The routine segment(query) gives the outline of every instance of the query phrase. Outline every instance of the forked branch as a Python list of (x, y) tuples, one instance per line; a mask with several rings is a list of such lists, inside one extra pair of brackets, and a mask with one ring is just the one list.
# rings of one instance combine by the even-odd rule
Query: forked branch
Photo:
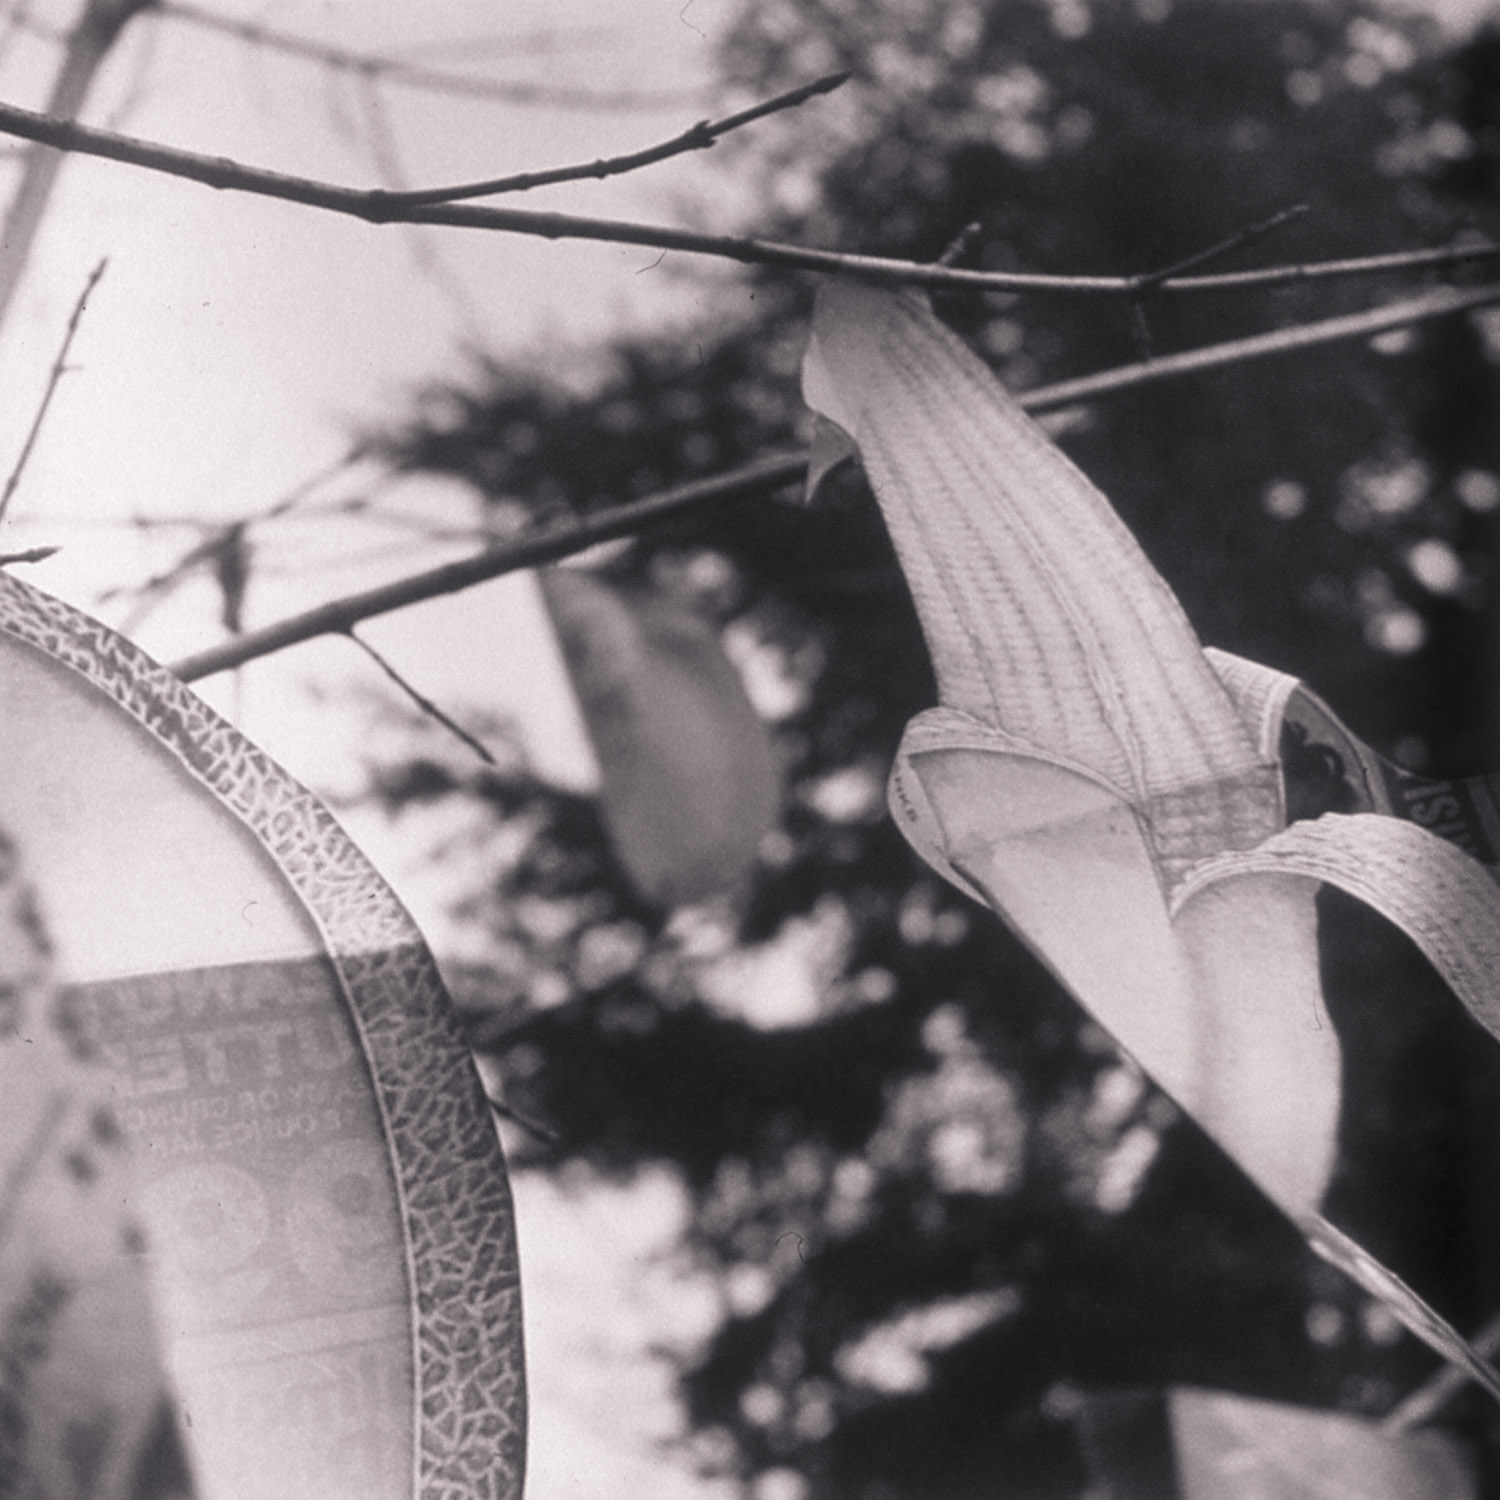
[[(853, 275), (877, 282), (970, 291), (1139, 295), (1139, 279), (1131, 276), (1083, 276), (985, 271), (810, 248), (752, 238), (704, 233), (673, 227), (467, 202), (412, 202), (410, 195), (379, 189), (359, 189), (243, 165), (229, 158), (195, 153), (0, 103), (0, 132), (69, 151), (110, 159), (227, 191), (240, 191), (346, 215), (374, 224), (422, 224), (512, 233), (552, 239), (568, 238), (631, 244), (823, 273)], [(1150, 288), (1155, 293), (1216, 291), (1435, 268), (1500, 259), (1500, 244), (1490, 242), (1209, 275), (1169, 277)]]
[[(806, 454), (790, 454), (758, 463), (486, 547), (470, 556), (367, 591), (349, 595), (226, 641), (174, 663), (170, 669), (186, 681), (200, 679), (323, 635), (348, 634), (359, 621), (479, 584), (514, 571), (557, 561), (604, 541), (615, 540), (708, 507), (767, 494), (804, 481), (809, 466)], [(1053, 410), (1091, 398), (1168, 378), (1341, 340), (1372, 336), (1395, 328), (1500, 303), (1499, 283), (1470, 289), (1441, 288), (1357, 314), (1325, 320), (1130, 365), (1022, 393), (1017, 400), (1030, 412)]]
[(527, 190), (541, 186), (620, 175), (692, 151), (710, 148), (723, 136), (746, 125), (794, 107), (843, 85), (851, 75), (847, 71), (833, 73), (717, 121), (700, 121), (677, 136), (647, 148), (587, 163), (524, 172), (451, 187), (413, 190), (388, 194), (400, 204), (413, 207)]

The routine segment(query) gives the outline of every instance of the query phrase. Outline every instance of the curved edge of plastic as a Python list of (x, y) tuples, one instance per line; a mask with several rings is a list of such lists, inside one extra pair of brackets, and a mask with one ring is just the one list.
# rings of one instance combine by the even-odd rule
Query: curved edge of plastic
[[(258, 840), (310, 914), (339, 976), (374, 1083), (402, 1214), (414, 1319), (414, 1500), (519, 1500), (524, 1474), (526, 1415), (519, 1273), (514, 1212), (504, 1160), (486, 1099), (434, 961), (411, 916), (319, 799), (211, 709), (180, 680), (106, 625), (8, 574), (0, 572), (0, 630), (69, 669), (138, 722)], [(496, 1356), (461, 1374), (450, 1352), (461, 1329), (504, 1330)]]

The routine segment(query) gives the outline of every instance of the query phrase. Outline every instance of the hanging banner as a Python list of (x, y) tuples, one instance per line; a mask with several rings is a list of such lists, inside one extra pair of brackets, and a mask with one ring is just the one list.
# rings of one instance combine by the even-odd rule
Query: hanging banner
[[(516, 1500), (524, 1455), (524, 1388), (515, 1226), (505, 1167), (486, 1100), (431, 957), (403, 907), (319, 802), (167, 673), (102, 625), (3, 573), (0, 577), (0, 828), (22, 862), (48, 924), (52, 975), (69, 1027), (105, 1071), (120, 1132), (130, 1152), (160, 1346), (174, 1390), (176, 1415), (201, 1500)], [(15, 1104), (8, 1086), (0, 1110), (10, 1132)]]
[[(1301, 1229), (1312, 1248), (1392, 1308), (1407, 1327), (1500, 1398), (1500, 1377), (1422, 1297), (1321, 1213), (1334, 1167), (1343, 1082), (1341, 1048), (1322, 996), (1315, 895), (1322, 882), (1367, 902), (1408, 934), (1480, 1025), (1500, 1038), (1500, 890), (1492, 874), (1477, 782), (1471, 838), (1431, 807), (1419, 817), (1407, 793), (1294, 678), (1200, 645), (1180, 605), (1107, 501), (920, 298), (835, 280), (820, 287), (803, 374), (806, 402), (855, 443), (911, 590), (937, 676), (940, 704), (909, 723), (890, 778), (891, 813), (913, 848), (949, 881), (1001, 915), (1081, 1003)], [(1342, 810), (1288, 822), (1286, 743), (1327, 762), (1345, 784)]]

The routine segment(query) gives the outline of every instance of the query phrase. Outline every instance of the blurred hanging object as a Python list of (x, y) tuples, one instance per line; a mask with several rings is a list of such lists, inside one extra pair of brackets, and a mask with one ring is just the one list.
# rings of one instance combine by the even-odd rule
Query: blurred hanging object
[(770, 739), (713, 627), (685, 602), (660, 591), (618, 588), (581, 570), (558, 568), (541, 572), (541, 587), (600, 767), (602, 814), (616, 854), (635, 888), (650, 901), (666, 907), (703, 900), (733, 886), (748, 872), (779, 808), (780, 783)]
[[(514, 1221), (505, 1168), (487, 1105), (431, 958), (403, 908), (321, 805), (168, 674), (100, 624), (0, 573), (0, 821), (48, 918), (52, 973), (73, 1044), (87, 1047), (107, 1076), (115, 1121), (131, 1154), (151, 1295), (175, 1413), (202, 1500), (517, 1500), (524, 1461), (524, 1382)], [(41, 1071), (28, 1071), (10, 1048), (0, 1101), (5, 1139), (36, 1131), (9, 1166), (0, 1242), (9, 1300), (16, 1246), (32, 1245), (66, 1272), (65, 1251), (109, 1261), (118, 1235), (112, 1212), (67, 1221), (73, 1249), (50, 1250), (51, 1201), (12, 1191), (51, 1169), (48, 1141), (80, 1183), (103, 1147), (104, 1116), (60, 1114)], [(37, 1384), (7, 1390), (7, 1399), (38, 1434), (70, 1418), (69, 1397)], [(158, 1390), (149, 1359), (122, 1338), (116, 1347), (145, 1398)], [(85, 1485), (42, 1493), (113, 1497), (117, 1490)]]
[(1412, 937), (1482, 1026), (1500, 1035), (1500, 887), (1473, 856), (1414, 822), (1365, 810), (1288, 823), (1279, 747), (1288, 722), (1315, 740), (1353, 739), (1291, 677), (1201, 647), (1176, 600), (1109, 505), (919, 298), (838, 282), (821, 288), (803, 376), (807, 403), (854, 440), (890, 530), (933, 657), (941, 704), (909, 724), (891, 777), (891, 811), (908, 840), (942, 875), (1002, 915), (1084, 1005), (1302, 1230), (1316, 1250), (1390, 1305), (1413, 1331), (1500, 1396), (1500, 1379), (1432, 1308), (1319, 1212), (1333, 1166), (1341, 1089), (1339, 1044), (1321, 996), (1314, 896), (1321, 880), (1371, 903)]

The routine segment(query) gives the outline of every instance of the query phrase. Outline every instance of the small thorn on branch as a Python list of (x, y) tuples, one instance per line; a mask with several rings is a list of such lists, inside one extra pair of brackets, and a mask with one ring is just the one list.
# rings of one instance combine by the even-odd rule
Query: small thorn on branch
[[(1138, 296), (1141, 277), (974, 270), (703, 232), (630, 220), (611, 220), (500, 205), (445, 201), (453, 189), (432, 189), (433, 197), (356, 188), (272, 171), (95, 128), (0, 102), (0, 134), (31, 140), (67, 152), (79, 152), (200, 183), (217, 190), (242, 192), (349, 216), (373, 224), (414, 224), (637, 245), (828, 274), (856, 276), (881, 284), (1012, 294)], [(1500, 260), (1500, 241), (1169, 278), (1159, 283), (1160, 293), (1197, 294), (1423, 270)], [(653, 160), (671, 152), (664, 146), (646, 154)], [(529, 182), (563, 180), (543, 173)], [(842, 78), (835, 73), (826, 81), (831, 88)]]

